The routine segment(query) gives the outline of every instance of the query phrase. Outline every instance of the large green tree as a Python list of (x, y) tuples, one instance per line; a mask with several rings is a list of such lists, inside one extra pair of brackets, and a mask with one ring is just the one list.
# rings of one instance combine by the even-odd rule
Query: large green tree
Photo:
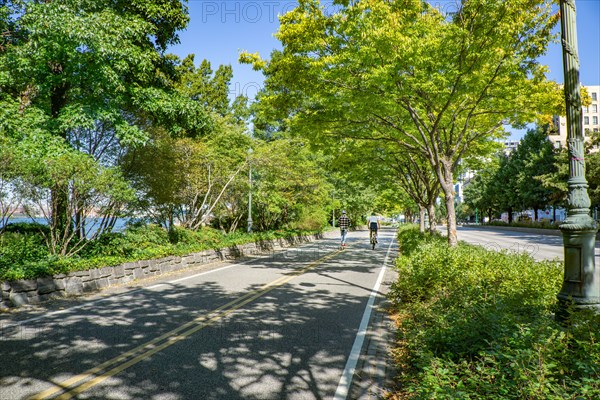
[(320, 153), (311, 151), (307, 145), (301, 140), (287, 138), (278, 140), (264, 142), (256, 147), (252, 159), (253, 177), (254, 181), (252, 218), (259, 230), (275, 229), (283, 227), (298, 227), (306, 229), (320, 229), (326, 224), (328, 216), (325, 211), (330, 201), (333, 188), (327, 180), (323, 165), (323, 158)]
[(482, 213), (487, 212), (490, 222), (493, 218), (494, 211), (501, 211), (500, 206), (501, 202), (496, 189), (502, 184), (507, 184), (506, 178), (501, 182), (496, 183), (496, 180), (499, 179), (499, 170), (500, 156), (496, 156), (491, 158), (486, 162), (477, 170), (475, 175), (464, 188), (464, 202), (473, 210), (481, 210)]
[(239, 96), (230, 103), (228, 89), (232, 76), (232, 67), (220, 65), (214, 72), (209, 61), (203, 60), (198, 67), (194, 62), (195, 56), (191, 54), (181, 60), (172, 56), (176, 71), (170, 80), (178, 95), (203, 108), (211, 116), (212, 128), (208, 133), (193, 131), (167, 132), (164, 127), (154, 125), (150, 130), (151, 136), (146, 146), (130, 150), (124, 158), (124, 165), (131, 180), (140, 193), (140, 207), (148, 211), (153, 220), (170, 228), (177, 222), (183, 226), (195, 230), (215, 219), (218, 225), (229, 230), (236, 228), (242, 216), (241, 197), (248, 193), (247, 180), (242, 172), (247, 171), (247, 152), (252, 144), (244, 116), (246, 112), (245, 97)]
[[(201, 132), (209, 126), (209, 120), (202, 106), (177, 95), (169, 86), (174, 67), (171, 58), (164, 56), (165, 48), (178, 41), (177, 32), (185, 27), (188, 21), (187, 8), (178, 0), (89, 1), (82, 0), (26, 1), (17, 0), (2, 2), (2, 12), (8, 19), (4, 40), (0, 47), (0, 107), (11, 112), (3, 113), (3, 118), (8, 118), (20, 128), (7, 133), (23, 137), (46, 133), (58, 138), (78, 151), (90, 153), (95, 157), (101, 158), (107, 154), (98, 150), (99, 137), (109, 135), (121, 146), (139, 145), (147, 140), (147, 127), (152, 124), (163, 124), (173, 132), (190, 131)], [(62, 181), (51, 183), (51, 226), (57, 230), (57, 236), (69, 238), (72, 227), (73, 209)]]
[(538, 210), (543, 209), (549, 205), (552, 199), (553, 191), (543, 185), (540, 181), (544, 175), (551, 174), (556, 171), (555, 149), (552, 143), (548, 138), (546, 129), (538, 126), (537, 128), (528, 130), (515, 151), (511, 156), (511, 162), (515, 164), (514, 168), (517, 170), (516, 183), (518, 196), (520, 197), (522, 207), (528, 209), (533, 209), (534, 213), (534, 220), (538, 220)]
[(518, 124), (532, 120), (542, 112), (551, 113), (560, 101), (560, 93), (555, 84), (547, 81), (544, 75), (545, 68), (535, 60), (546, 51), (557, 16), (553, 14), (551, 0), (467, 0), (459, 2), (455, 13), (446, 14), (424, 1), (367, 0), (356, 2), (342, 1), (335, 13), (327, 14), (318, 0), (301, 0), (296, 8), (280, 18), (281, 26), (277, 36), (284, 50), (274, 52), (267, 63), (255, 54), (242, 53), (241, 59), (264, 71), (267, 77), (264, 96), (260, 98), (287, 115), (286, 126), (318, 141), (330, 136), (388, 141), (427, 160), (435, 172), (444, 193), (448, 215), (448, 239), (450, 246), (457, 243), (454, 203), (454, 176), (461, 159), (469, 155), (487, 153), (490, 141), (503, 135), (502, 124)]

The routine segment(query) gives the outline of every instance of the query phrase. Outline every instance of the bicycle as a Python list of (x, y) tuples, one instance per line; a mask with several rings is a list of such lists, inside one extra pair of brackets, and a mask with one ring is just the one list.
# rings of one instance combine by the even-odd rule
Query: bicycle
[(370, 230), (370, 243), (372, 247), (372, 250), (374, 250), (377, 243), (377, 231), (373, 230)]

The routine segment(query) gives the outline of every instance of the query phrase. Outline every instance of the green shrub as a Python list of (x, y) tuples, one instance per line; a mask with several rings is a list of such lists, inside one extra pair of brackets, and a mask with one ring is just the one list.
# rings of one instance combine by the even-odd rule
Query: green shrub
[(447, 241), (439, 234), (421, 233), (415, 225), (410, 224), (408, 225), (402, 225), (398, 230), (398, 241), (400, 253), (404, 256), (408, 256), (420, 246), (426, 243), (444, 243)]
[(11, 223), (5, 226), (4, 232), (9, 233), (14, 233), (26, 235), (27, 234), (37, 235), (41, 232), (47, 234), (51, 233), (50, 232), (49, 226), (33, 222), (19, 222), (17, 223)]
[(157, 225), (147, 225), (127, 228), (124, 232), (111, 232), (103, 234), (96, 240), (87, 245), (79, 256), (84, 258), (104, 256), (117, 257), (135, 257), (137, 255), (146, 253), (149, 249), (153, 249), (170, 246), (169, 234), (165, 229)]
[(116, 265), (126, 262), (163, 257), (173, 255), (183, 255), (205, 250), (229, 247), (256, 241), (269, 240), (302, 234), (307, 232), (292, 230), (283, 230), (248, 234), (244, 232), (236, 232), (228, 235), (219, 230), (207, 227), (194, 231), (176, 227), (169, 231), (157, 225), (138, 225), (127, 227), (124, 232), (114, 233), (106, 233), (86, 245), (81, 252), (69, 257), (50, 256), (42, 237), (39, 232), (28, 228), (21, 228), (16, 232), (6, 232), (0, 236), (0, 280), (13, 280), (46, 276), (54, 274)]
[(49, 254), (43, 238), (39, 233), (29, 229), (23, 229), (21, 232), (13, 230), (6, 230), (0, 237), (0, 279), (19, 279), (22, 277), (34, 277), (38, 271), (44, 264), (44, 260), (48, 260)]
[(402, 230), (399, 235), (400, 247), (409, 251), (398, 258), (399, 279), (393, 286), (390, 295), (401, 317), (399, 326), (401, 363), (403, 370), (400, 384), (406, 397), (422, 399), (543, 399), (600, 398), (600, 333), (598, 329), (600, 317), (583, 313), (577, 313), (571, 329), (564, 329), (553, 321), (552, 315), (562, 280), (562, 266), (555, 262), (537, 262), (527, 255), (491, 252), (479, 247), (462, 244), (451, 249), (439, 238), (420, 234), (415, 230)]

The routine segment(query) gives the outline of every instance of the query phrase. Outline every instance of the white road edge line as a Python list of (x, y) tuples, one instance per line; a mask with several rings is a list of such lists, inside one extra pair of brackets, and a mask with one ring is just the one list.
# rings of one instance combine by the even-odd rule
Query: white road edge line
[(395, 239), (395, 233), (388, 247), (384, 261), (375, 285), (372, 290), (363, 314), (361, 322), (350, 353), (336, 391), (333, 400), (346, 400), (348, 395), (354, 373), (358, 362), (365, 338), (371, 314), (374, 308), (374, 304), (375, 300), (378, 295), (378, 291), (386, 271), (388, 261), (392, 245)]

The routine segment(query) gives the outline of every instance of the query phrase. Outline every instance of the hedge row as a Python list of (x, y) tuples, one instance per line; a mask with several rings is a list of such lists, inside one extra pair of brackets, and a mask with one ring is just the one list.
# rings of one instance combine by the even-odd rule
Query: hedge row
[(568, 328), (561, 327), (553, 318), (556, 297), (562, 282), (563, 266), (556, 262), (536, 262), (529, 255), (492, 252), (476, 246), (462, 244), (450, 249), (443, 237), (421, 234), (413, 228), (399, 231), (401, 255), (397, 261), (399, 277), (391, 292), (398, 323), (398, 344), (395, 354), (398, 364), (398, 390), (391, 398), (433, 399), (600, 399), (600, 317), (584, 312), (577, 312)]
[(0, 281), (5, 281), (35, 278), (122, 264), (128, 262), (172, 256), (180, 256), (206, 250), (223, 248), (250, 243), (316, 233), (296, 230), (281, 230), (248, 234), (240, 232), (229, 234), (210, 228), (204, 228), (198, 231), (192, 231), (177, 228), (169, 231), (156, 225), (132, 227), (123, 232), (106, 234), (96, 240), (91, 241), (81, 252), (69, 257), (61, 257), (49, 254), (46, 245), (38, 227), (27, 224), (17, 224), (0, 235)]

